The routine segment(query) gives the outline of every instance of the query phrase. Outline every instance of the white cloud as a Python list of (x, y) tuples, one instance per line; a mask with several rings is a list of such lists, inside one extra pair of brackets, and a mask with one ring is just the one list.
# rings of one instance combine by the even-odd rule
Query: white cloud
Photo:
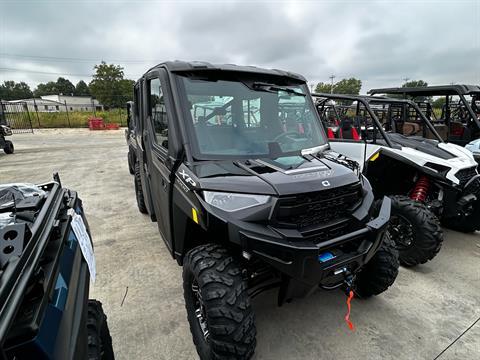
[(163, 60), (183, 59), (235, 63), (280, 68), (301, 73), (311, 81), (328, 81), (328, 76), (333, 73), (339, 78), (354, 76), (362, 79), (364, 92), (372, 87), (399, 85), (405, 76), (434, 83), (480, 83), (480, 1), (425, 1), (421, 2), (361, 1), (283, 1), (279, 2), (229, 1), (168, 1), (47, 1), (4, 1), (0, 10), (0, 53), (93, 60), (77, 61), (13, 57), (0, 54), (0, 68), (19, 69), (23, 71), (0, 70), (0, 81), (12, 79), (26, 81), (31, 85), (56, 79), (60, 75), (35, 73), (34, 71), (79, 75), (66, 76), (75, 82), (82, 78), (88, 81), (94, 64), (102, 60), (121, 64), (130, 78), (137, 78), (151, 66)]

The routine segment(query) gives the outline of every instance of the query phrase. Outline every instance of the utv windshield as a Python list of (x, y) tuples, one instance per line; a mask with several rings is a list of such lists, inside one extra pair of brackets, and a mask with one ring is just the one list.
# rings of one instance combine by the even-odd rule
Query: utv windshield
[(218, 79), (214, 81), (181, 76), (180, 79), (187, 96), (190, 119), (187, 124), (193, 137), (194, 156), (199, 159), (238, 158), (274, 158), (292, 155), (299, 155), (303, 152), (314, 152), (315, 148), (326, 144), (324, 133), (312, 102), (304, 85), (279, 85), (268, 82), (263, 82)]

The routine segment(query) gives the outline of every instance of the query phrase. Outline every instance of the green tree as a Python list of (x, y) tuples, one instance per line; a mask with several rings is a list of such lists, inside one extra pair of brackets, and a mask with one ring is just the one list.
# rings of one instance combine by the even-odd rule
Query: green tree
[(35, 97), (38, 97), (46, 95), (53, 95), (58, 94), (57, 86), (57, 82), (50, 81), (50, 82), (38, 84), (36, 88), (33, 93)]
[(352, 77), (352, 78), (347, 79), (343, 79), (338, 82), (335, 84), (333, 89), (334, 93), (341, 94), (347, 94), (358, 95), (360, 92), (362, 84), (361, 80)]
[(428, 83), (422, 80), (411, 80), (413, 81), (408, 81), (403, 84), (402, 87), (427, 87), (428, 85)]
[(332, 85), (328, 83), (320, 82), (319, 82), (316, 87), (315, 90), (316, 93), (330, 93), (331, 91)]
[(74, 95), (79, 96), (90, 96), (90, 90), (87, 84), (82, 80), (81, 80), (76, 84), (75, 88)]
[(33, 94), (28, 84), (21, 82), (17, 83), (14, 81), (4, 81), (4, 83), (0, 85), (0, 99), (5, 100), (16, 100), (30, 98), (34, 95)]
[(75, 87), (71, 81), (62, 77), (58, 77), (56, 84), (57, 93), (60, 94), (66, 95), (70, 95), (74, 94), (75, 90)]
[[(358, 95), (360, 92), (362, 84), (361, 80), (352, 77), (348, 79), (343, 79), (333, 85), (333, 93), (340, 94), (349, 94)], [(316, 85), (315, 92), (320, 93), (330, 93), (332, 88), (332, 84), (321, 82)]]
[(444, 97), (440, 97), (438, 98), (432, 102), (432, 107), (437, 109), (441, 109), (446, 102), (446, 98)]
[(123, 107), (126, 102), (133, 99), (133, 87), (134, 81), (130, 80), (124, 79), (123, 67), (112, 64), (107, 64), (102, 61), (101, 64), (94, 66), (95, 74), (93, 74), (93, 80), (90, 82), (89, 87), (92, 95), (98, 99), (102, 104), (108, 107)]
[[(428, 85), (429, 84), (425, 81), (421, 80), (411, 80), (413, 81), (408, 81), (403, 84), (402, 86), (403, 88), (410, 87), (427, 87)], [(415, 97), (410, 97), (408, 98), (413, 99), (416, 101), (421, 102), (426, 101), (431, 102), (431, 97), (422, 96), (419, 96)], [(403, 98), (403, 95), (398, 94), (400, 95), (392, 96), (393, 97)]]

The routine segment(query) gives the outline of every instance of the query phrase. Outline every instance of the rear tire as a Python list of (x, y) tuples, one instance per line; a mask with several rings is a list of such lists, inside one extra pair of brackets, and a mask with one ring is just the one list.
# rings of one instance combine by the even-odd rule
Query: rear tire
[(128, 156), (127, 154), (128, 160), (129, 173), (132, 175), (136, 174), (135, 173), (135, 164), (136, 162), (134, 158), (135, 157), (133, 152), (129, 147)]
[(5, 141), (4, 152), (7, 154), (13, 154), (14, 152), (14, 146), (12, 142), (8, 140)]
[(141, 181), (140, 166), (141, 165), (137, 162), (135, 163), (134, 172), (134, 179), (135, 189), (137, 204), (139, 211), (144, 214), (148, 214), (148, 212), (147, 208), (145, 204), (144, 198)]
[(385, 233), (382, 244), (376, 253), (358, 274), (356, 278), (354, 290), (357, 295), (362, 298), (367, 298), (373, 295), (378, 295), (388, 289), (394, 282), (398, 274), (399, 262), (399, 255), (394, 243), (389, 236), (388, 233)]
[(438, 219), (424, 204), (413, 200), (405, 196), (392, 196), (392, 214), (388, 228), (389, 235), (396, 244), (399, 254), (400, 263), (405, 266), (409, 267), (425, 263), (435, 257), (440, 250), (443, 242), (443, 232)]
[(107, 323), (107, 318), (103, 310), (102, 305), (99, 301), (93, 300), (89, 300), (88, 303), (87, 329), (88, 339), (88, 360), (114, 360), (114, 356), (111, 338)]
[(256, 343), (256, 332), (254, 316), (247, 291), (247, 281), (243, 274), (241, 265), (223, 248), (217, 245), (211, 244), (196, 247), (187, 253), (183, 267), (183, 284), (186, 309), (194, 344), (201, 359), (250, 359), (254, 352)]

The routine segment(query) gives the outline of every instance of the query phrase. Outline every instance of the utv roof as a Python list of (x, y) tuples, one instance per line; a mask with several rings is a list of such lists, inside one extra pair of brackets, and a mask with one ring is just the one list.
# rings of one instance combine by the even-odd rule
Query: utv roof
[(169, 61), (161, 63), (148, 70), (150, 71), (159, 68), (165, 68), (169, 71), (174, 72), (189, 72), (196, 71), (194, 72), (206, 71), (213, 72), (217, 71), (222, 72), (228, 72), (251, 73), (261, 75), (273, 76), (294, 79), (300, 82), (306, 82), (306, 79), (302, 75), (292, 72), (275, 69), (267, 69), (254, 66), (241, 66), (233, 64), (212, 64), (208, 62), (198, 61), (193, 61), (189, 62), (175, 60), (177, 61)]
[(391, 98), (384, 96), (380, 96), (358, 95), (353, 95), (322, 93), (312, 93), (312, 97), (327, 98), (325, 99), (331, 98), (347, 100), (358, 100), (360, 99), (367, 103), (372, 103), (370, 102), (379, 103), (397, 103), (416, 104), (411, 100), (407, 99), (395, 98)]
[(371, 89), (367, 94), (399, 94), (417, 96), (422, 96), (461, 95), (480, 94), (480, 87), (475, 85), (442, 85), (440, 86), (414, 87), (405, 87), (383, 88)]

